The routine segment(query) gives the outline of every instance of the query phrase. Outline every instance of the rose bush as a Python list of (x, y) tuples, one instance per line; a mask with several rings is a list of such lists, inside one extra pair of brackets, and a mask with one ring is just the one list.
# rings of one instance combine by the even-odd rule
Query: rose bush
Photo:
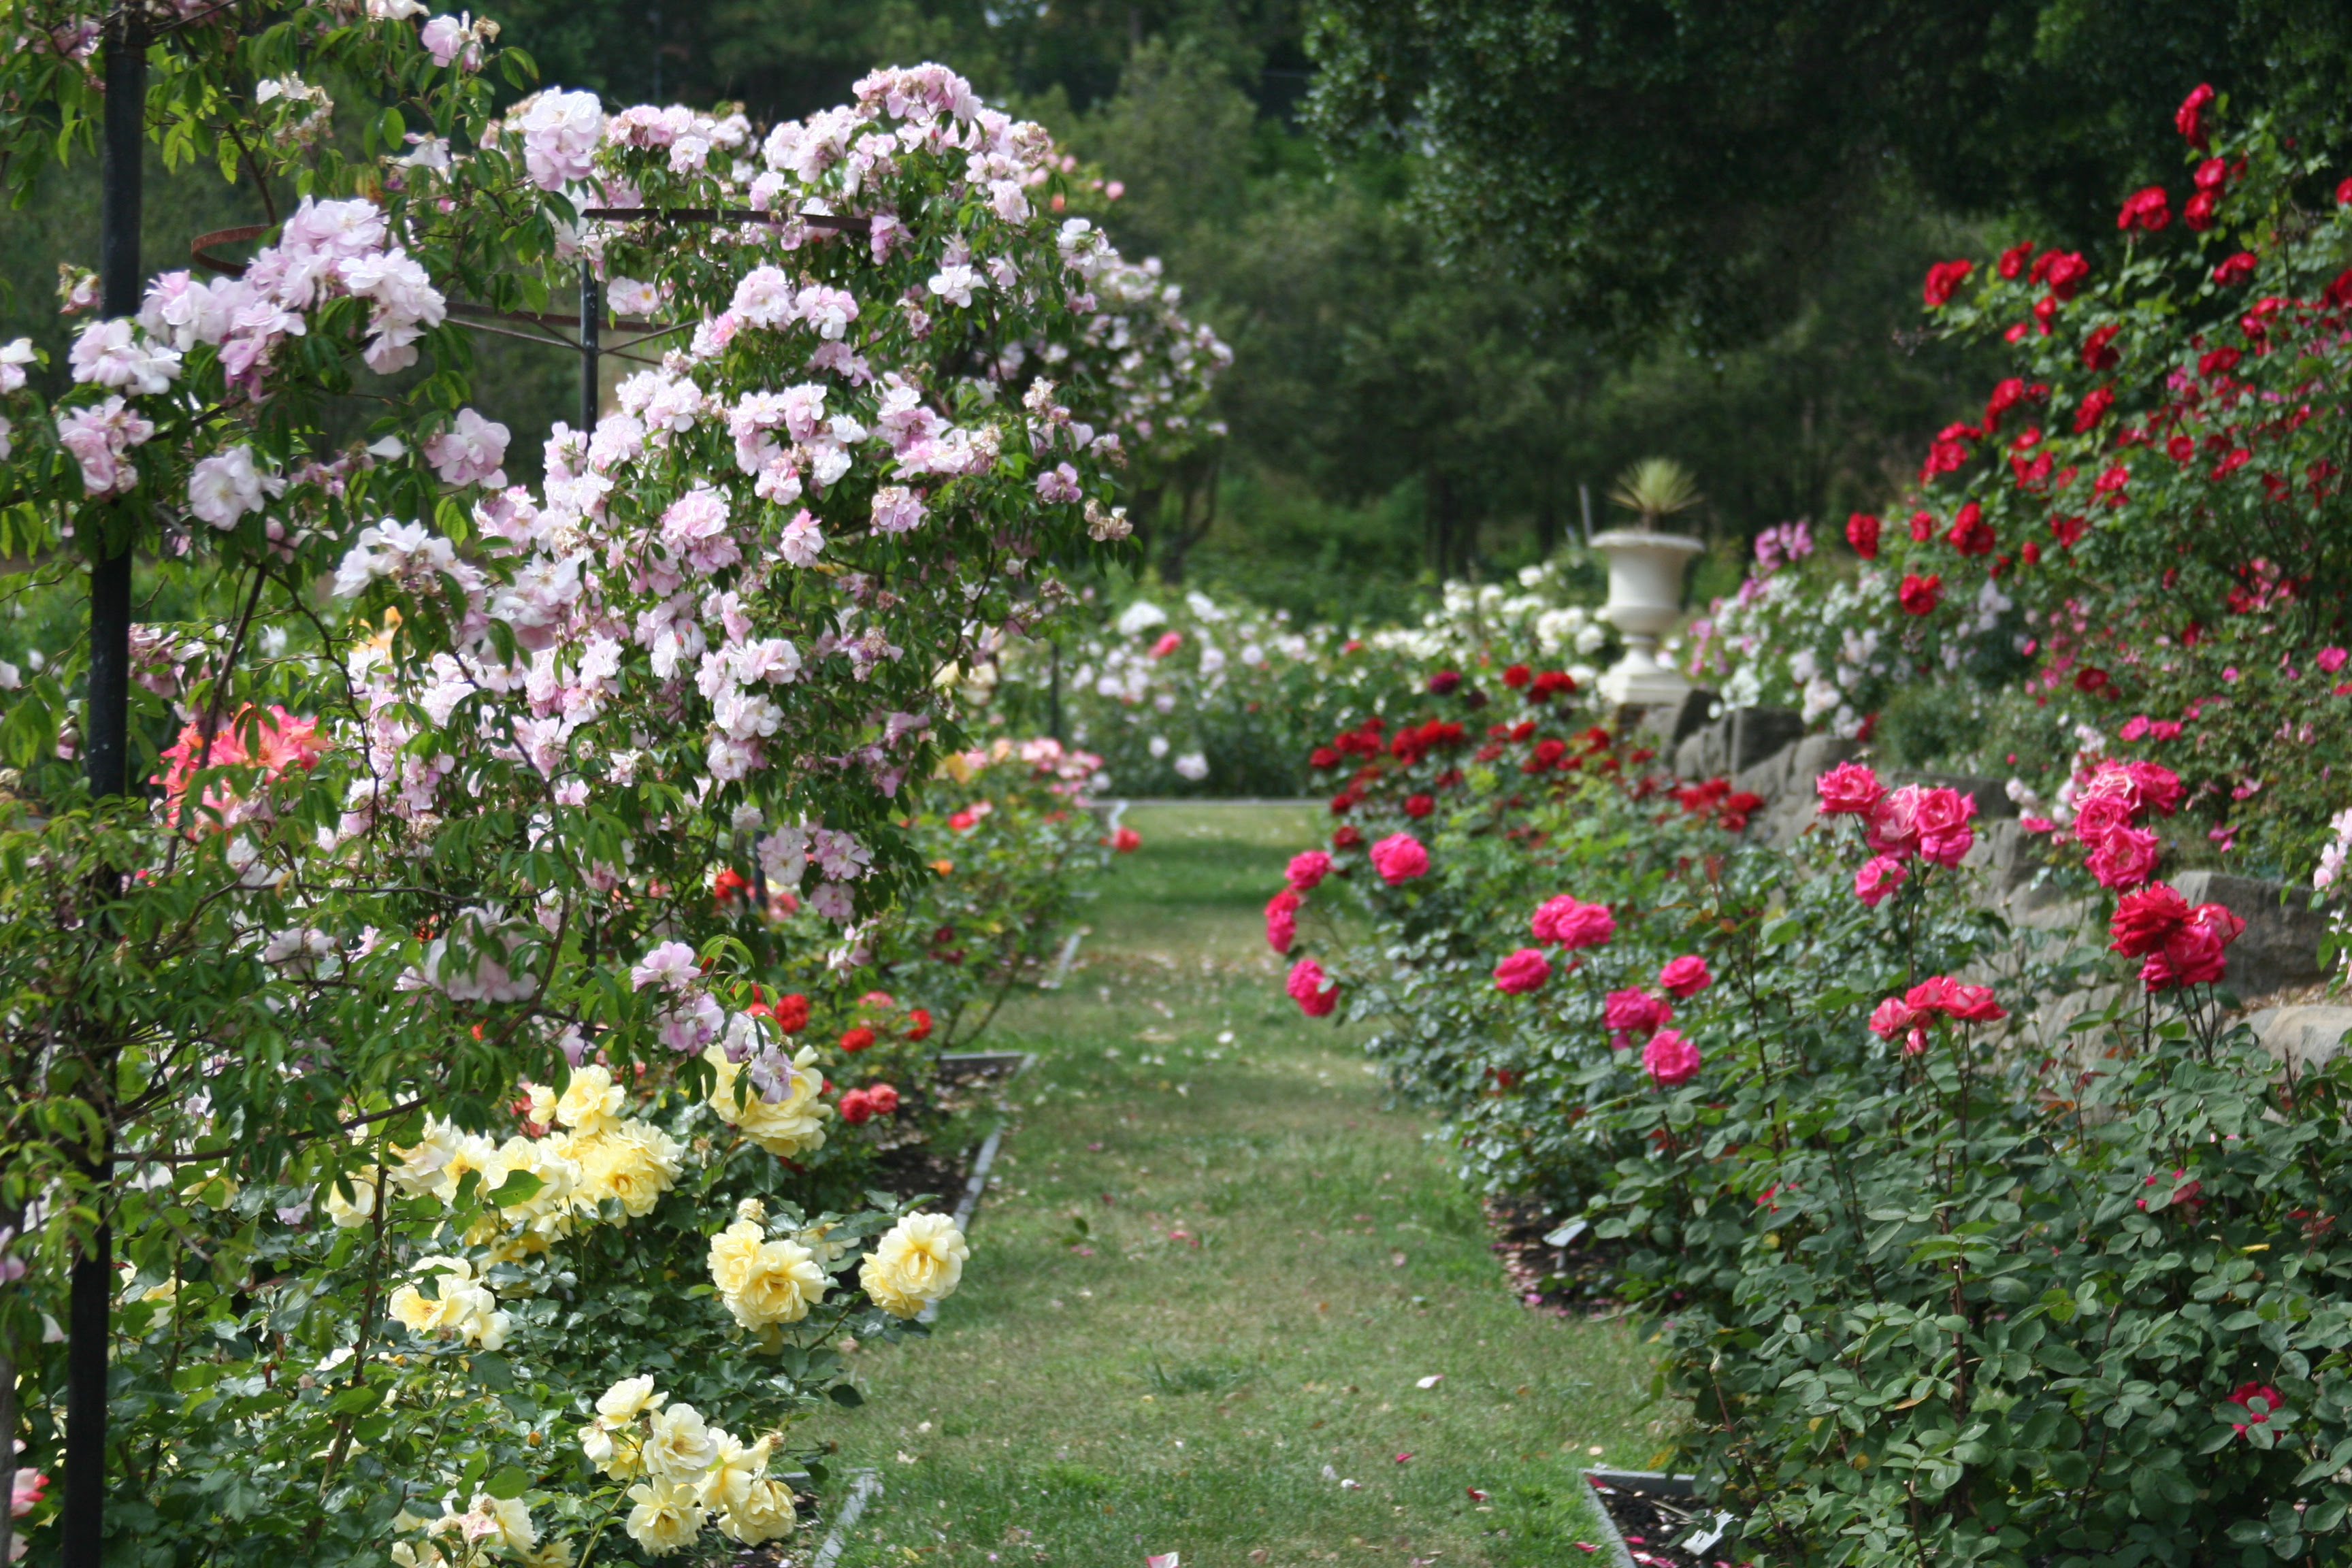
[[(961, 741), (940, 677), (1069, 599), (1050, 570), (1119, 536), (1120, 411), (1168, 388), (1118, 381), (1125, 345), (1098, 326), (1097, 280), (1122, 266), (1088, 223), (1047, 216), (1057, 165), (1043, 132), (990, 110), (940, 67), (875, 72), (849, 105), (759, 133), (742, 118), (542, 92), (494, 117), (488, 73), (530, 77), (491, 24), (372, 0), (270, 13), (188, 4), (152, 16), (147, 126), (169, 162), (214, 163), (287, 197), (244, 262), (151, 279), (140, 311), (85, 327), (65, 365), (0, 351), (11, 605), (0, 684), (0, 966), (11, 994), (0, 1325), (21, 1380), (29, 1461), (54, 1474), (68, 1359), (42, 1324), (63, 1320), (71, 1266), (120, 1242), (109, 1527), (159, 1560), (582, 1560), (616, 1521), (644, 1552), (677, 1550), (709, 1523), (748, 1542), (791, 1523), (774, 1486), (791, 1427), (843, 1382), (834, 1343), (953, 1287), (963, 1255), (939, 1222), (867, 1202), (864, 1178), (918, 1079), (861, 1065), (886, 1029), (919, 1044), (920, 999), (880, 999), (855, 931), (926, 878), (908, 795)], [(617, 301), (673, 323), (658, 362), (625, 378), (593, 431), (555, 430), (541, 489), (505, 485), (509, 431), (469, 404), (466, 312), (556, 303), (585, 264)], [(0, 67), (12, 185), (94, 118), (98, 10), (52, 5)], [(130, 795), (93, 799), (78, 763), (90, 735), (79, 552), (138, 552)], [(340, 106), (297, 72), (328, 70), (372, 99)], [(822, 952), (822, 984), (780, 988)]]

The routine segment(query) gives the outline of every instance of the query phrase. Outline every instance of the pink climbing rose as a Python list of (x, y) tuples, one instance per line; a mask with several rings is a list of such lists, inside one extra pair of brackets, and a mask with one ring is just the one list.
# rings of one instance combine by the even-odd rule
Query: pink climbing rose
[(1285, 888), (1269, 900), (1265, 910), (1265, 935), (1269, 944), (1277, 954), (1287, 954), (1296, 940), (1296, 913), (1302, 901), (1296, 891)]

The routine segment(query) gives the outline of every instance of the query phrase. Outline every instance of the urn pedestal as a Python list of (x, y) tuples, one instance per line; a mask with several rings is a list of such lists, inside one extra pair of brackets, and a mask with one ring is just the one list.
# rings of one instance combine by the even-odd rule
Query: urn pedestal
[(1683, 571), (1689, 559), (1704, 551), (1703, 542), (1691, 537), (1620, 529), (1594, 537), (1591, 547), (1605, 552), (1609, 563), (1610, 597), (1599, 614), (1621, 632), (1625, 647), (1622, 658), (1601, 677), (1598, 688), (1612, 704), (1647, 706), (1675, 702), (1691, 687), (1682, 675), (1657, 658), (1658, 640), (1679, 617)]

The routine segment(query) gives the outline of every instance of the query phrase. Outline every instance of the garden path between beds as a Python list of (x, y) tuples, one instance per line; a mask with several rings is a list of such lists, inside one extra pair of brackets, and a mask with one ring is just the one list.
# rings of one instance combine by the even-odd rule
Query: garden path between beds
[(918, 1563), (1143, 1567), (1148, 1555), (1181, 1553), (1183, 1568), (1284, 1568), (1325, 1562), (1506, 1568), (1588, 1560), (1576, 1545), (1595, 1541), (1575, 1472), (1585, 1462), (1638, 1467), (1656, 1455), (1669, 1417), (1648, 1401), (1649, 1361), (1639, 1327), (1530, 1312), (1509, 1294), (1476, 1202), (1449, 1171), (1426, 1114), (1389, 1105), (1348, 1031), (1303, 1019), (1285, 996), (1259, 919), (1286, 857), (1322, 831), (1314, 812), (1289, 806), (1204, 805), (1130, 809), (1144, 843), (1103, 879), (1080, 957), (1063, 987), (1011, 1008), (986, 1047), (1036, 1051), (972, 1232), (973, 1259), (929, 1341), (857, 1352), (865, 1407), (824, 1419), (840, 1468), (877, 1468), (885, 1489), (852, 1531), (838, 1568)]

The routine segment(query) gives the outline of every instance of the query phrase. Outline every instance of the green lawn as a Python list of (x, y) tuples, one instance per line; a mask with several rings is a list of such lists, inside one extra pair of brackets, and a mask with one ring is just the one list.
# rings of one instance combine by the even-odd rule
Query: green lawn
[(1573, 1468), (1591, 1456), (1637, 1465), (1659, 1448), (1663, 1413), (1646, 1405), (1647, 1362), (1635, 1329), (1528, 1313), (1508, 1295), (1475, 1203), (1452, 1177), (1420, 1111), (1390, 1109), (1344, 1033), (1302, 1019), (1285, 996), (1257, 916), (1286, 856), (1318, 831), (1313, 813), (1281, 807), (1170, 806), (1129, 814), (1146, 842), (1107, 879), (1080, 963), (1065, 988), (1010, 1011), (992, 1046), (1022, 1046), (1040, 1055), (973, 1229), (974, 1258), (929, 1342), (859, 1352), (867, 1406), (824, 1423), (842, 1445), (836, 1465), (879, 1467), (887, 1489), (861, 1521), (841, 1568), (915, 1563), (1142, 1566), (1146, 1553), (1181, 1552), (1184, 1568), (1348, 1561), (1505, 1568), (1589, 1560), (1571, 1543), (1593, 1539)]

